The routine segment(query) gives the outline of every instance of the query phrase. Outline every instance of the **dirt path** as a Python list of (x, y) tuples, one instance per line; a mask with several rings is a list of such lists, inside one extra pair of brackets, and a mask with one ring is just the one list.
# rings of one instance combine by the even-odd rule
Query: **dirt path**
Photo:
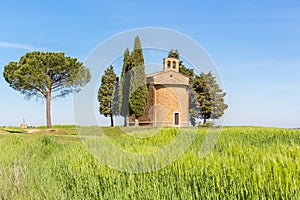
[(32, 133), (42, 131), (39, 129), (26, 129), (27, 134), (28, 133)]

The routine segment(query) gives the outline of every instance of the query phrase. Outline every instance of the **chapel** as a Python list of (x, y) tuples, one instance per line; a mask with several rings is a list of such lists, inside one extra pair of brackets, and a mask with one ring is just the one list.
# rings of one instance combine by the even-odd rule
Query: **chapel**
[(189, 78), (179, 72), (179, 60), (175, 58), (163, 58), (163, 71), (147, 74), (146, 76), (148, 92), (147, 101), (147, 106), (144, 115), (139, 118), (140, 125), (165, 126), (189, 126)]

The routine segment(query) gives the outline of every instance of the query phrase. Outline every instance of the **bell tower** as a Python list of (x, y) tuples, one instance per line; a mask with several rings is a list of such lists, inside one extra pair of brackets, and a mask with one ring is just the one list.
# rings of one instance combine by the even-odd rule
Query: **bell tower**
[(179, 60), (175, 58), (165, 58), (163, 59), (164, 71), (174, 70), (173, 71), (179, 72)]

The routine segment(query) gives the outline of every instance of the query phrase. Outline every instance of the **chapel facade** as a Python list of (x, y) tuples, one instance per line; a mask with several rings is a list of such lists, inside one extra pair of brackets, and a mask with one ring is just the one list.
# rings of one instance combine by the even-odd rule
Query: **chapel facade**
[(147, 101), (147, 105), (144, 116), (139, 117), (140, 125), (165, 126), (189, 126), (189, 78), (180, 73), (179, 72), (179, 60), (175, 58), (163, 58), (163, 71), (158, 72), (149, 74), (146, 75), (148, 91)]

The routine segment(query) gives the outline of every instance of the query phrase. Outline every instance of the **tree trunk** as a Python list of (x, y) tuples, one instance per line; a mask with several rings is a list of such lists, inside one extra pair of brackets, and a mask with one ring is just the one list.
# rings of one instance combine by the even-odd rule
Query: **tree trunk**
[(203, 126), (204, 125), (206, 124), (206, 117), (204, 116)]
[(135, 125), (136, 127), (139, 126), (139, 122), (137, 118), (135, 120)]
[(114, 126), (113, 117), (112, 113), (111, 115), (110, 113), (111, 126), (112, 128)]
[(46, 97), (46, 115), (47, 125), (47, 129), (51, 129), (52, 128), (51, 117), (51, 112), (50, 110), (51, 106), (50, 108), (51, 98), (51, 93), (49, 90)]
[(129, 127), (130, 126), (129, 121), (129, 116), (127, 116), (125, 117), (126, 123), (126, 127)]
[(125, 116), (124, 118), (124, 127), (128, 126), (127, 125), (127, 121)]

